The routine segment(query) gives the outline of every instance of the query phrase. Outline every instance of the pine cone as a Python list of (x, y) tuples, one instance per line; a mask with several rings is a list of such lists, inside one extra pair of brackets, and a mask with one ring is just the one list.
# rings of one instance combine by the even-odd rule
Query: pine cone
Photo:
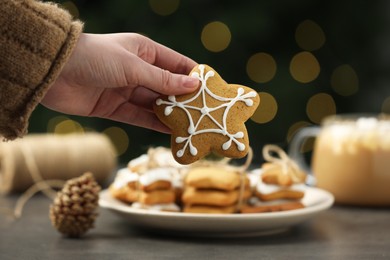
[(61, 233), (70, 237), (79, 237), (88, 231), (89, 229), (94, 227), (94, 222), (98, 214), (95, 210), (98, 205), (100, 187), (96, 182), (92, 174), (88, 172), (79, 177), (68, 180), (61, 191), (57, 193), (57, 195), (53, 203), (50, 207), (50, 218), (53, 226)]

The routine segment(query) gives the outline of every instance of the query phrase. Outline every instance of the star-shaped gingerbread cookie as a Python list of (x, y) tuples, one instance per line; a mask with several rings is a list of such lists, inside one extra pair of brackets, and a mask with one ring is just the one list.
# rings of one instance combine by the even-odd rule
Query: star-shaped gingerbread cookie
[(176, 96), (163, 96), (157, 99), (154, 106), (154, 110), (160, 120), (172, 130), (171, 147), (174, 158), (181, 164), (190, 164), (200, 159), (213, 152), (219, 155), (231, 158), (242, 158), (248, 153), (249, 145), (248, 134), (244, 123), (252, 116), (261, 101), (257, 92), (245, 86), (234, 84), (228, 84), (221, 78), (219, 74), (210, 67), (206, 65), (198, 65), (190, 73), (191, 76), (199, 79), (200, 83), (200, 87), (195, 92), (188, 94)]

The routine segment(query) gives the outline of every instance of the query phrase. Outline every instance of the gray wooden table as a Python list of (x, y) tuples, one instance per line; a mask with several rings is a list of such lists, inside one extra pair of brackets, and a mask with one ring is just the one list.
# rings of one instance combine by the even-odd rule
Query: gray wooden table
[[(198, 238), (171, 236), (155, 234), (136, 229), (118, 216), (107, 210), (100, 209), (100, 215), (96, 224), (96, 228), (92, 230), (82, 239), (68, 239), (63, 237), (52, 228), (48, 215), (49, 200), (41, 195), (36, 195), (26, 206), (23, 217), (17, 221), (13, 221), (0, 215), (0, 260), (31, 259), (181, 259), (390, 259), (390, 208), (379, 209), (335, 206), (305, 223), (296, 226), (284, 233), (269, 236), (246, 238)], [(0, 204), (11, 206), (16, 202), (16, 196), (0, 197)]]

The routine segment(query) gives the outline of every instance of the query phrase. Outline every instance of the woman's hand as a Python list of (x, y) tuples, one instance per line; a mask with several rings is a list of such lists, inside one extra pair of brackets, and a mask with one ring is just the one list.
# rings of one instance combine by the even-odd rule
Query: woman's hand
[(51, 109), (69, 114), (100, 117), (135, 125), (163, 132), (170, 132), (168, 128), (159, 121), (152, 109), (153, 103), (160, 94), (173, 95), (183, 94), (195, 91), (199, 83), (198, 79), (186, 76), (196, 64), (193, 60), (147, 38), (136, 33), (123, 33), (121, 34), (81, 34), (77, 44), (70, 58), (64, 67), (59, 77), (47, 93), (41, 103)]

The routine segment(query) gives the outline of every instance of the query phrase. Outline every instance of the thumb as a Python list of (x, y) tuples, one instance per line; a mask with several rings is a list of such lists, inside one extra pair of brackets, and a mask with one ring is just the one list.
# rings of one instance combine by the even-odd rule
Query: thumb
[(136, 72), (135, 73), (138, 80), (138, 84), (150, 89), (158, 93), (168, 95), (177, 95), (184, 94), (192, 92), (196, 90), (200, 83), (198, 79), (190, 76), (179, 74), (173, 73), (150, 64), (140, 59), (140, 63)]

